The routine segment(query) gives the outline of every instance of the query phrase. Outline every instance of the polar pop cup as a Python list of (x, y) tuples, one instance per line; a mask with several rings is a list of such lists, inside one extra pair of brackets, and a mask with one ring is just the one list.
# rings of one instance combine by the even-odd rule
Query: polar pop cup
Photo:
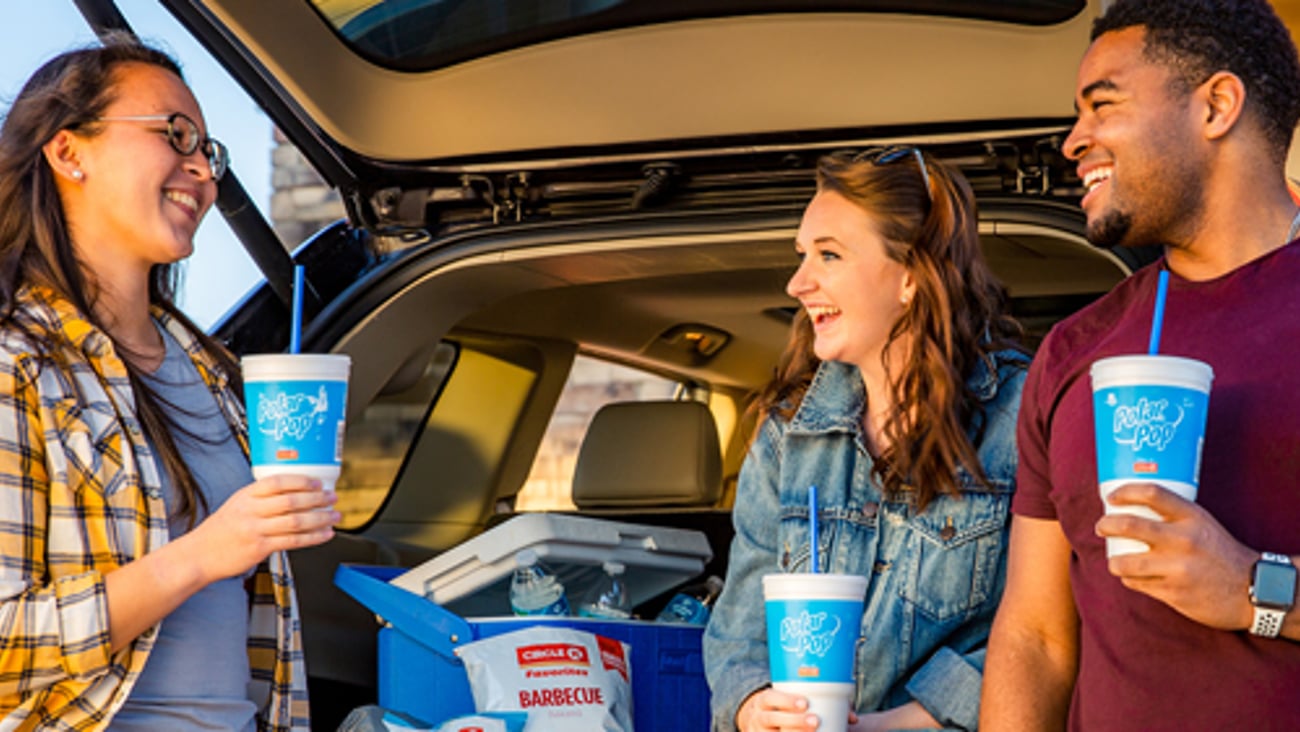
[(819, 732), (844, 732), (855, 690), (854, 665), (867, 581), (864, 576), (820, 573), (768, 574), (762, 578), (767, 622), (769, 663), (773, 689), (803, 696), (809, 701), (808, 712), (820, 718)]
[[(1196, 501), (1210, 388), (1214, 372), (1207, 363), (1187, 358), (1161, 355), (1132, 355), (1097, 360), (1091, 367), (1098, 478), (1106, 514), (1130, 514), (1159, 521), (1163, 517), (1144, 506), (1113, 506), (1106, 500), (1110, 493), (1125, 483), (1146, 482), (1157, 484), (1190, 501)], [(1107, 537), (1107, 555), (1114, 556), (1149, 551), (1149, 545), (1132, 539)]]
[(268, 354), (243, 357), (242, 363), (252, 471), (256, 480), (278, 474), (297, 474), (319, 479), (326, 490), (333, 490), (340, 474), (350, 360), (346, 355), (318, 354)]

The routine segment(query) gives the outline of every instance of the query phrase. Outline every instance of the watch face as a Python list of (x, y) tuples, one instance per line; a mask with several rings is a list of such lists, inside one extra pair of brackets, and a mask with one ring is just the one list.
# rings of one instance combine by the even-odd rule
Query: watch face
[(1254, 604), (1263, 608), (1284, 610), (1292, 608), (1295, 598), (1297, 570), (1290, 564), (1284, 565), (1267, 561), (1260, 561), (1255, 564), (1254, 579), (1251, 593)]

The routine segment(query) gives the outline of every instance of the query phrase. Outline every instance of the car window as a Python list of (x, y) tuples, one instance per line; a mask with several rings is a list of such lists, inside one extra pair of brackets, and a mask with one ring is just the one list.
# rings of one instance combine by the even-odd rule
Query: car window
[(900, 12), (1032, 24), (1058, 23), (1072, 17), (1086, 6), (1082, 0), (812, 0), (509, 0), (308, 0), (320, 15), (359, 54), (385, 66), (412, 71), (428, 70), (471, 58), (528, 45), (581, 34), (653, 23), (744, 14), (828, 11)]
[(367, 523), (384, 502), (412, 443), (449, 372), (457, 360), (458, 348), (450, 342), (441, 342), (429, 353), (405, 367), (361, 414), (350, 418), (346, 430), (341, 474), (336, 487), (339, 497), (337, 508), (342, 514), (341, 529), (354, 529)]
[(571, 487), (577, 455), (588, 426), (597, 410), (606, 404), (617, 402), (658, 400), (674, 398), (681, 386), (678, 382), (643, 371), (584, 356), (578, 356), (575, 360), (526, 482), (515, 498), (515, 511), (573, 510)]

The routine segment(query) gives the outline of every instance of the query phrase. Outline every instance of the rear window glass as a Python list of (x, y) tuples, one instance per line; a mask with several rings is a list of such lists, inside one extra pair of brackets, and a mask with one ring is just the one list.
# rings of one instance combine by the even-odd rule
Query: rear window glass
[(631, 26), (679, 20), (748, 14), (808, 12), (872, 12), (957, 17), (1039, 25), (1062, 22), (1085, 8), (1085, 0), (1001, 0), (997, 2), (966, 0), (704, 0), (308, 0), (317, 11), (355, 51), (375, 62), (392, 68), (415, 71), (432, 69), (474, 57), (564, 37)]

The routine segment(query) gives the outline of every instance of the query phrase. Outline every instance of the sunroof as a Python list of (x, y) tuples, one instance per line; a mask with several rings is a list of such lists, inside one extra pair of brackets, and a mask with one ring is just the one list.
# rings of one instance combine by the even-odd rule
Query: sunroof
[(825, 12), (872, 12), (969, 18), (1032, 25), (1045, 25), (1065, 21), (1084, 9), (1086, 0), (999, 0), (995, 2), (966, 0), (839, 0), (835, 1), (747, 0), (307, 0), (357, 53), (381, 65), (400, 70), (423, 71), (506, 50), (565, 37), (633, 26), (681, 20), (756, 14)]

